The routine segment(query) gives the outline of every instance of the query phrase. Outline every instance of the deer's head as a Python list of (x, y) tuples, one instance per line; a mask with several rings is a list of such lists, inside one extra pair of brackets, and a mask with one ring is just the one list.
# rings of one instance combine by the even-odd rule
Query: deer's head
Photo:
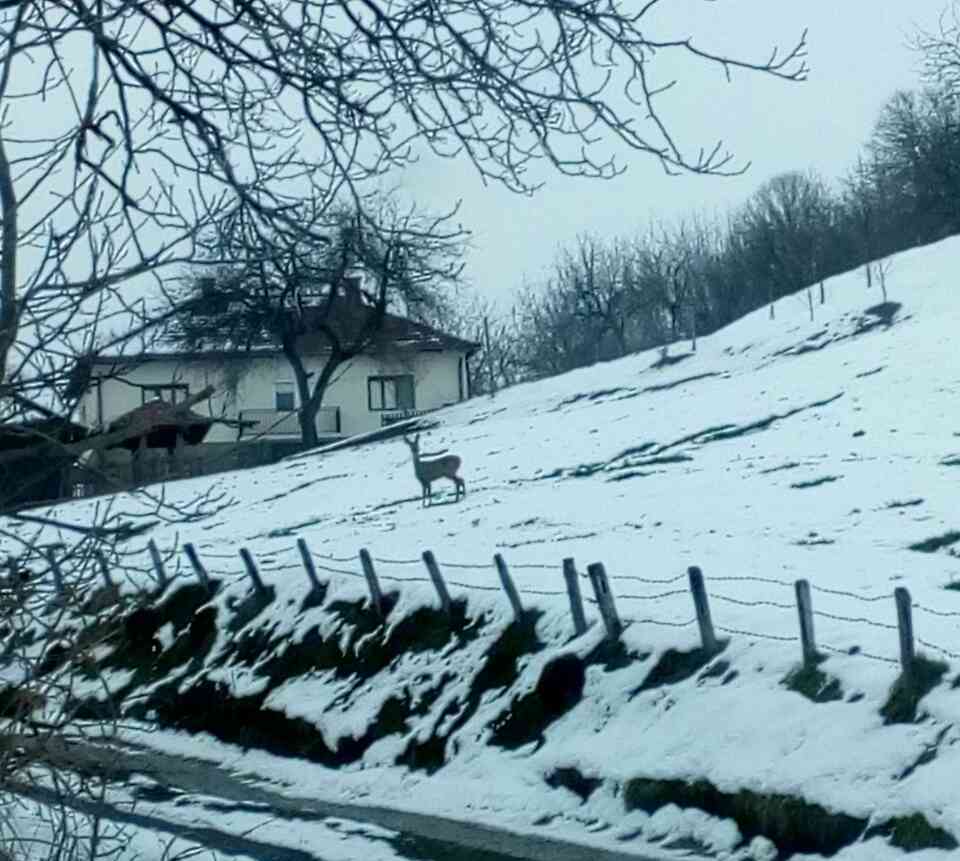
[(414, 457), (418, 456), (419, 450), (419, 444), (420, 434), (418, 433), (412, 439), (403, 434), (403, 440), (410, 449)]

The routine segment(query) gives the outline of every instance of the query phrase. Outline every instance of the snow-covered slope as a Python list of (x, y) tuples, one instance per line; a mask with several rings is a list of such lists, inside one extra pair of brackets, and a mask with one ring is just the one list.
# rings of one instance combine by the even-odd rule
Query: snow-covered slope
[[(696, 345), (672, 345), (667, 359), (649, 352), (479, 398), (432, 415), (421, 448), (460, 454), (468, 490), (465, 501), (452, 505), (452, 485), (431, 508), (422, 508), (407, 449), (398, 438), (333, 452), (314, 452), (265, 468), (165, 486), (164, 507), (130, 496), (70, 503), (47, 513), (61, 521), (84, 522), (99, 508), (154, 527), (120, 546), (131, 589), (149, 579), (144, 542), (151, 537), (186, 579), (190, 569), (178, 548), (191, 540), (220, 586), (218, 636), (207, 661), (170, 671), (181, 693), (202, 677), (239, 697), (267, 694), (262, 707), (315, 727), (330, 751), (364, 735), (398, 691), (407, 699), (403, 720), (367, 741), (336, 770), (248, 751), (242, 763), (333, 794), (557, 833), (668, 855), (683, 848), (764, 857), (764, 840), (738, 841), (769, 829), (736, 809), (736, 793), (803, 804), (800, 817), (846, 816), (823, 829), (857, 835), (823, 843), (849, 858), (899, 857), (913, 814), (922, 813), (928, 828), (919, 845), (947, 847), (960, 836), (960, 812), (952, 776), (960, 765), (960, 592), (947, 588), (960, 574), (960, 359), (954, 337), (960, 323), (960, 238), (895, 256), (887, 278), (888, 302), (855, 271), (825, 282), (825, 304), (814, 289), (812, 321), (806, 292), (778, 302), (774, 320), (764, 308)], [(369, 549), (385, 590), (399, 593), (387, 630), (436, 599), (419, 556), (432, 549), (455, 599), (467, 600), (461, 634), (419, 651), (398, 653), (368, 676), (343, 678), (323, 667), (278, 681), (263, 666), (314, 633), (363, 651), (330, 603), (360, 600), (367, 592), (356, 553)], [(563, 558), (604, 563), (626, 628), (621, 653), (598, 651), (604, 632), (591, 603), (589, 632), (573, 640), (561, 569)], [(949, 665), (939, 682), (902, 721), (883, 711), (900, 670), (893, 589), (910, 589), (919, 652)], [(577, 654), (586, 673), (581, 699), (514, 745), (496, 730), (515, 720), (547, 664), (563, 654)], [(477, 683), (477, 673), (512, 621), (491, 557), (504, 555), (526, 607), (541, 611), (532, 648), (520, 648), (506, 687)], [(825, 682), (835, 680), (836, 698), (818, 703), (783, 684), (801, 660), (793, 581), (810, 581)], [(702, 568), (723, 652), (709, 663), (698, 659), (699, 636), (686, 579), (691, 564)], [(244, 627), (227, 623), (249, 588), (236, 550), (250, 548), (277, 597)], [(307, 583), (295, 542), (305, 538), (329, 587), (323, 606), (301, 609)], [(161, 734), (151, 742), (221, 757), (230, 748), (203, 736)], [(246, 663), (229, 650), (254, 631), (269, 645)], [(410, 750), (442, 735), (440, 760), (425, 769)], [(192, 505), (204, 493), (201, 516), (172, 517), (170, 504)], [(674, 781), (710, 783), (694, 801)], [(585, 801), (567, 786), (596, 777)], [(136, 674), (113, 669), (107, 674), (116, 688)], [(179, 633), (168, 625), (158, 633), (166, 650)]]

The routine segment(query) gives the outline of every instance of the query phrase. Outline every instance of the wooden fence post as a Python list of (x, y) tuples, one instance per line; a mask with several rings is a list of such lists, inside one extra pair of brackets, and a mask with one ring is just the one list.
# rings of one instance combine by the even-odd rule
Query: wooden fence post
[(898, 625), (900, 646), (900, 659), (903, 675), (909, 680), (913, 673), (915, 658), (915, 651), (912, 618), (912, 601), (909, 591), (904, 587), (897, 587), (894, 594), (897, 608)]
[(795, 589), (799, 618), (803, 660), (804, 666), (810, 668), (816, 666), (819, 657), (816, 647), (814, 629), (814, 623), (810, 585), (807, 580), (802, 579), (795, 582)]
[(185, 542), (183, 548), (199, 581), (204, 589), (209, 593), (211, 592), (211, 586), (208, 574), (205, 568), (200, 560), (193, 543)]
[(522, 621), (524, 611), (517, 591), (504, 558), (499, 553), (494, 555), (494, 560), (502, 585), (510, 603), (516, 620)]
[(366, 549), (360, 549), (359, 554), (360, 560), (370, 593), (372, 606), (379, 617), (384, 619), (384, 607), (383, 598), (373, 563), (369, 553)]
[(597, 561), (588, 565), (588, 575), (591, 581), (600, 613), (607, 631), (608, 639), (615, 640), (619, 638), (622, 632), (622, 624), (616, 609), (615, 602), (603, 564)]
[(563, 573), (566, 584), (576, 636), (580, 636), (587, 631), (587, 627), (579, 582), (579, 576), (575, 566), (575, 560), (569, 557), (563, 560)]
[(166, 588), (168, 582), (162, 557), (153, 539), (148, 540), (148, 548), (151, 558), (153, 566), (157, 576), (159, 587), (161, 591)]
[(311, 585), (311, 590), (318, 593), (322, 591), (322, 587), (318, 578), (312, 555), (306, 542), (303, 538), (297, 538), (297, 544), (303, 563), (305, 570)]
[(255, 561), (247, 548), (241, 546), (239, 553), (243, 561), (247, 571), (256, 591), (262, 598), (269, 594), (263, 582)]
[(692, 565), (688, 570), (689, 583), (693, 598), (701, 639), (703, 651), (710, 656), (719, 650), (712, 623), (707, 595), (704, 583), (704, 579), (700, 568)]
[(442, 611), (449, 616), (451, 612), (451, 600), (440, 570), (433, 553), (429, 549), (423, 552), (422, 557), (431, 579), (439, 597)]
[(98, 548), (96, 551), (96, 555), (104, 585), (108, 589), (114, 589), (115, 587), (110, 574), (109, 563), (104, 553)]

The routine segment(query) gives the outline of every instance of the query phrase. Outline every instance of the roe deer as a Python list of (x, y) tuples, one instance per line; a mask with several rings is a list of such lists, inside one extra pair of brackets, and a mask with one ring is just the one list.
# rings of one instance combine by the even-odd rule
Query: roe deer
[(461, 493), (466, 494), (465, 481), (457, 473), (461, 465), (461, 458), (455, 455), (447, 455), (433, 459), (421, 460), (419, 450), (419, 433), (411, 440), (405, 434), (402, 439), (409, 446), (412, 455), (415, 474), (422, 487), (422, 504), (429, 504), (431, 497), (431, 486), (433, 481), (444, 477), (454, 482), (456, 489), (456, 502), (460, 499)]

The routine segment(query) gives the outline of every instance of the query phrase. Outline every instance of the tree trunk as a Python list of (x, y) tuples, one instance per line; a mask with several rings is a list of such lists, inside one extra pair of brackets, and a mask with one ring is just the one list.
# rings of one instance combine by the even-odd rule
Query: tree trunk
[(314, 399), (310, 389), (309, 375), (293, 341), (284, 341), (283, 346), (283, 352), (294, 374), (300, 407), (297, 412), (298, 423), (300, 428), (301, 441), (305, 448), (312, 448), (318, 446), (318, 437), (316, 429), (316, 417), (320, 403), (312, 405)]
[(305, 448), (316, 448), (319, 444), (319, 436), (317, 431), (316, 420), (327, 389), (334, 374), (347, 357), (342, 351), (336, 350), (328, 357), (312, 389), (310, 385), (310, 377), (301, 358), (294, 348), (288, 349), (285, 346), (284, 353), (294, 373), (300, 400), (300, 407), (297, 414), (301, 433), (301, 441)]
[(298, 420), (301, 432), (301, 440), (305, 448), (314, 448), (318, 446), (319, 440), (316, 425), (316, 418), (320, 404), (312, 407), (310, 401), (302, 404), (298, 412)]
[(16, 339), (18, 318), (16, 292), (18, 236), (18, 205), (10, 165), (2, 137), (0, 137), (0, 382), (6, 381), (7, 357)]

